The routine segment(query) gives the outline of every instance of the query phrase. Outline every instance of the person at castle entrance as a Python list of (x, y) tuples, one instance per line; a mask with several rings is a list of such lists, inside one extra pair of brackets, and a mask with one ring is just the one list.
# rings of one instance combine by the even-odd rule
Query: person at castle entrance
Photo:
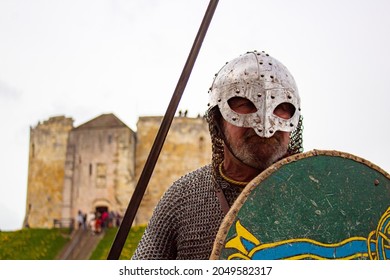
[(164, 195), (157, 206), (132, 259), (209, 259), (217, 232), (223, 219), (230, 207), (247, 184), (260, 173), (274, 163), (285, 157), (302, 152), (302, 120), (299, 94), (294, 78), (283, 64), (264, 52), (253, 51), (242, 55), (227, 63), (216, 75), (209, 91), (210, 104), (206, 114), (212, 142), (212, 162), (178, 179)]
[(80, 210), (78, 210), (77, 219), (78, 229), (85, 229), (84, 218), (83, 212)]

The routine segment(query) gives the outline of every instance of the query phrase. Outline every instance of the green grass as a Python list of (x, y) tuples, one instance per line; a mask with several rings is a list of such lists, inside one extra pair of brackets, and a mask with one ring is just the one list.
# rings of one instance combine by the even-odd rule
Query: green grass
[[(145, 229), (145, 226), (136, 226), (132, 227), (130, 231), (124, 246), (122, 250), (121, 255), (119, 259), (124, 260), (129, 260), (133, 254), (136, 248), (139, 241), (140, 240)], [(91, 260), (103, 260), (107, 259), (108, 254), (116, 235), (118, 228), (110, 228), (106, 230), (106, 234), (90, 257)]]
[[(23, 229), (18, 231), (8, 232), (0, 232), (0, 260), (54, 260), (59, 253), (69, 240), (69, 233), (67, 229)], [(118, 228), (109, 228), (105, 235), (91, 256), (90, 260), (105, 260), (107, 257)], [(120, 259), (130, 259), (145, 229), (145, 226), (138, 226), (132, 228), (122, 251)]]
[(60, 229), (24, 229), (12, 232), (0, 232), (0, 260), (50, 260), (55, 259), (55, 257), (69, 240), (68, 234), (68, 230)]

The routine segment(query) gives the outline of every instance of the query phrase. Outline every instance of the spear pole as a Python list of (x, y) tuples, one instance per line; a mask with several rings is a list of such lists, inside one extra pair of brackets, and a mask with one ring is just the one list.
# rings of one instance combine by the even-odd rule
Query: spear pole
[(119, 259), (121, 253), (131, 227), (155, 166), (164, 143), (173, 119), (179, 103), (190, 76), (197, 57), (218, 3), (218, 0), (210, 0), (210, 1), (188, 57), (179, 79), (172, 97), (167, 109), (156, 137), (146, 162), (124, 216), (121, 224), (114, 240), (107, 258), (109, 260)]

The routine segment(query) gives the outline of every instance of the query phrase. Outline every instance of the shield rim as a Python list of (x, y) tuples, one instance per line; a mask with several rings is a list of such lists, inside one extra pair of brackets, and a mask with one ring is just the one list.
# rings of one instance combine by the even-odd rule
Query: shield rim
[(292, 162), (302, 159), (320, 155), (340, 157), (352, 160), (365, 165), (372, 169), (376, 170), (390, 180), (390, 174), (375, 164), (363, 158), (350, 153), (336, 150), (323, 150), (313, 149), (313, 150), (287, 157), (275, 163), (262, 172), (246, 185), (242, 192), (235, 201), (229, 211), (224, 218), (220, 226), (215, 239), (212, 252), (210, 256), (210, 260), (219, 260), (220, 254), (223, 248), (226, 237), (238, 213), (242, 206), (246, 201), (252, 191), (263, 181), (283, 166)]

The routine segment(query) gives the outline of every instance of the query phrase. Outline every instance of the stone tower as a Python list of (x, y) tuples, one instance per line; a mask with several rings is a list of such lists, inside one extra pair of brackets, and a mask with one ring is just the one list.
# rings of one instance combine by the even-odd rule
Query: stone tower
[(67, 148), (65, 170), (65, 178), (63, 190), (62, 219), (65, 220), (76, 217), (79, 209), (84, 213), (108, 211), (114, 211), (120, 213), (124, 212), (134, 189), (135, 169), (135, 157), (136, 137), (135, 133), (113, 114), (104, 114), (74, 129), (70, 133)]
[(30, 129), (29, 165), (28, 176), (28, 183), (26, 209), (26, 214), (24, 223), (24, 227), (52, 227), (54, 219), (61, 217), (62, 193), (64, 181), (64, 167), (67, 143), (69, 132), (73, 127), (73, 119), (62, 116), (50, 118), (42, 123), (38, 123), (36, 127)]

